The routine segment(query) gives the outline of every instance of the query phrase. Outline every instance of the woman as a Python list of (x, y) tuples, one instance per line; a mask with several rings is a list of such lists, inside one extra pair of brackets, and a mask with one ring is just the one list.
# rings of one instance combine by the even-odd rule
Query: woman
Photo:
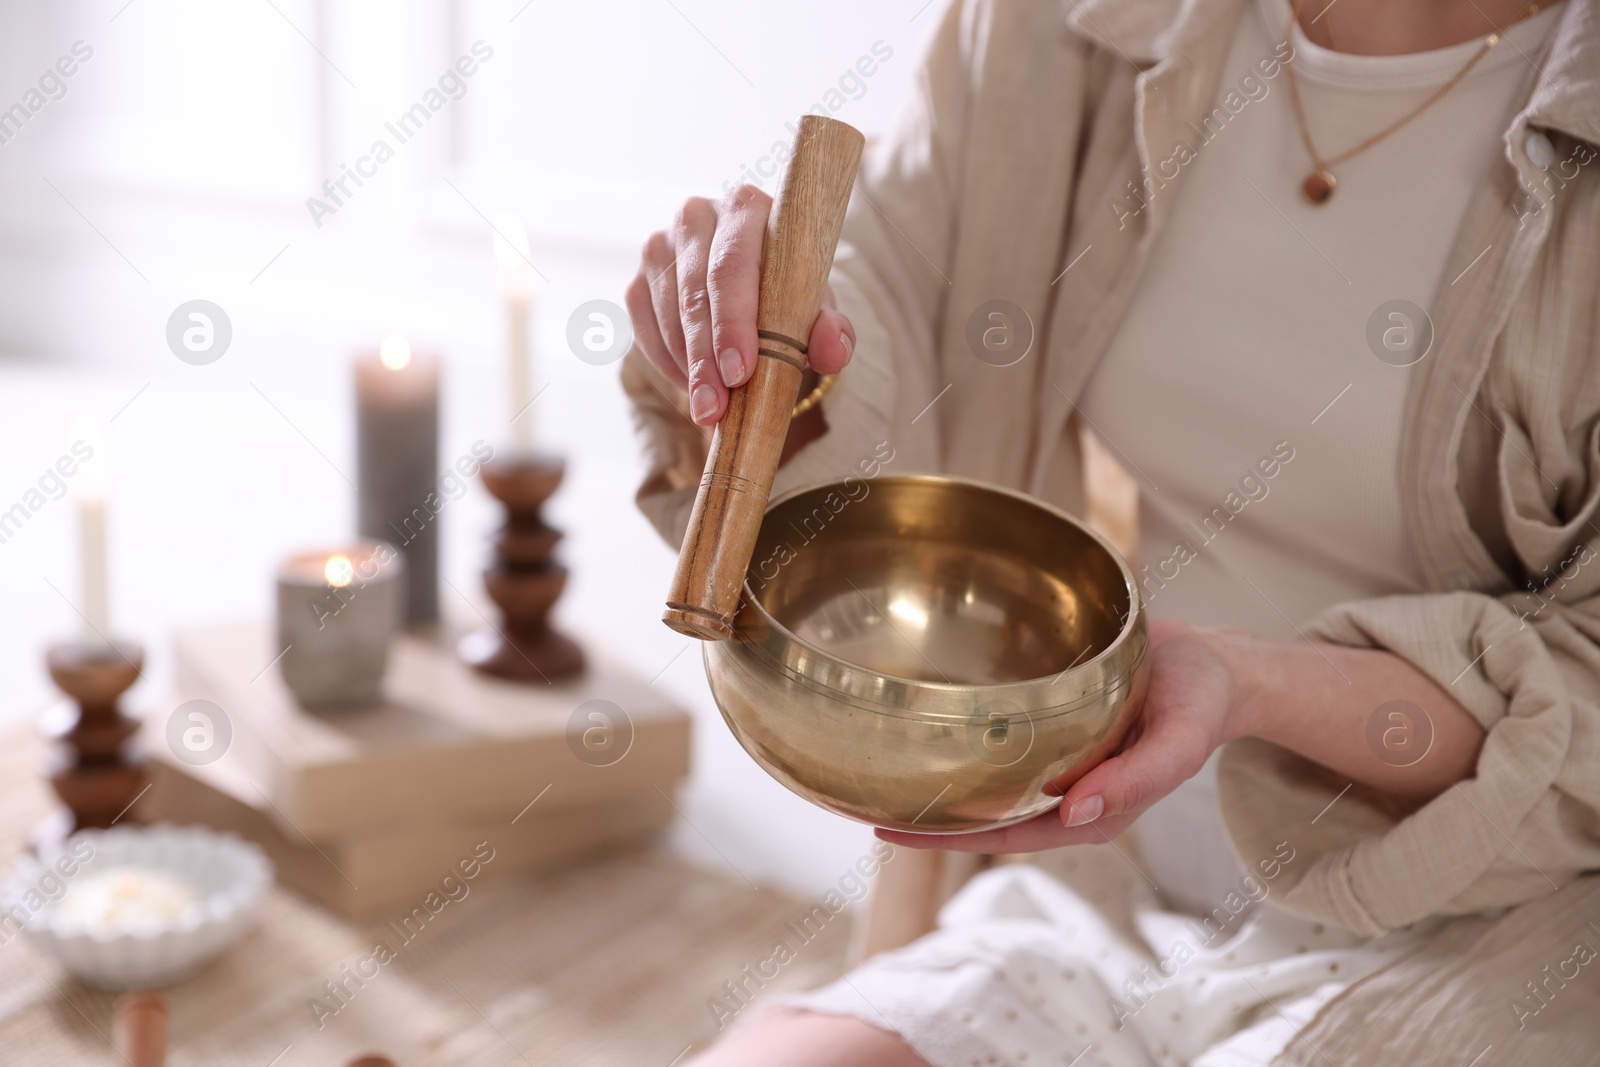
[[(1140, 819), (1141, 847), (1109, 889), (1060, 883), (1023, 864), (988, 871), (946, 907), (939, 932), (752, 1020), (696, 1062), (711, 1064), (1473, 1064), (1599, 1062), (1600, 962), (1600, 819), (1600, 526), (1600, 192), (1588, 139), (1600, 139), (1600, 0), (1339, 0), (1292, 9), (1287, 0), (961, 0), (944, 17), (907, 120), (864, 164), (825, 307), (808, 343), (819, 401), (795, 419), (776, 491), (838, 477), (887, 440), (895, 471), (936, 470), (998, 482), (1081, 512), (1083, 434), (1120, 459), (1142, 492), (1141, 585), (1152, 615), (1151, 684), (1132, 743), (1070, 788), (1059, 811), (1006, 830), (933, 840), (883, 832), (893, 844), (1015, 854), (1111, 841)], [(652, 466), (639, 501), (669, 541), (681, 537), (710, 427), (754, 367), (757, 270), (767, 197), (746, 187), (717, 203), (689, 200), (669, 231), (651, 237), (628, 302), (639, 344), (624, 369)], [(1241, 896), (1267, 903), (1225, 931)]]

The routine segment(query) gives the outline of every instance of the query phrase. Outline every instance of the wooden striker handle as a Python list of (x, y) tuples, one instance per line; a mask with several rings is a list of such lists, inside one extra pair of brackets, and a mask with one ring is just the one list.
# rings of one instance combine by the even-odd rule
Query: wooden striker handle
[(810, 114), (801, 119), (785, 179), (768, 216), (758, 303), (759, 356), (753, 376), (743, 385), (730, 391), (727, 411), (716, 428), (681, 550), (662, 621), (677, 631), (706, 641), (732, 638), (732, 624), (805, 369), (808, 338), (817, 317), (864, 144), (862, 134), (844, 123)]

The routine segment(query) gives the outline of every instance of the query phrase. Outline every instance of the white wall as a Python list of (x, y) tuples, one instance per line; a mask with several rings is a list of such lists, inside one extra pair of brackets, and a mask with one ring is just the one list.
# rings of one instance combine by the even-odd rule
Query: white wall
[[(561, 609), (567, 626), (614, 650), (696, 712), (696, 771), (676, 841), (694, 856), (811, 894), (832, 883), (866, 846), (866, 832), (812, 809), (767, 779), (733, 743), (709, 702), (696, 650), (657, 622), (672, 559), (630, 504), (638, 462), (613, 367), (591, 368), (564, 349), (569, 311), (592, 297), (619, 299), (645, 232), (664, 225), (685, 194), (718, 192), (879, 42), (892, 53), (835, 113), (870, 133), (885, 131), (902, 104), (942, 5), (915, 0), (735, 3), (731, 0), (628, 0), (564, 5), (545, 0), (271, 0), (144, 0), (71, 3), (20, 0), (0, 7), (0, 108), (11, 104), (80, 39), (95, 53), (0, 153), (0, 501), (9, 506), (65, 448), (73, 420), (89, 415), (105, 426), (112, 471), (112, 601), (116, 629), (145, 642), (153, 658), (134, 702), (164, 711), (167, 633), (175, 626), (268, 613), (272, 563), (288, 551), (347, 535), (353, 526), (352, 494), (338, 471), (353, 472), (348, 354), (396, 329), (446, 356), (445, 456), (499, 436), (501, 327), (485, 216), (513, 209), (529, 222), (534, 260), (551, 281), (540, 297), (537, 331), (540, 437), (571, 459), (571, 476), (552, 507), (575, 578)], [(34, 714), (53, 697), (39, 658), (46, 641), (75, 632), (77, 584), (72, 504), (53, 501), (0, 549), (0, 723)], [(304, 203), (480, 38), (495, 52), (450, 103), (319, 230)], [(163, 341), (172, 308), (196, 296), (220, 303), (234, 323), (233, 348), (209, 367), (180, 364)], [(493, 508), (478, 490), (445, 515), (445, 575), (474, 597)]]
[[(0, 347), (13, 355), (130, 359), (126, 325), (158, 316), (202, 289), (224, 307), (259, 308), (280, 323), (309, 323), (324, 337), (331, 318), (400, 317), (399, 308), (424, 321), (446, 295), (437, 262), (454, 251), (488, 269), (481, 218), (514, 209), (529, 223), (539, 264), (568, 252), (631, 257), (646, 231), (664, 224), (684, 195), (717, 193), (768, 152), (792, 118), (824, 101), (870, 134), (887, 128), (903, 102), (939, 5), (919, 11), (925, 1), (737, 4), (731, 0), (622, 0), (589, 4), (488, 0), (274, 0), (274, 4), (193, 0), (140, 0), (55, 6), (38, 1), (0, 8), (0, 107), (20, 99), (41, 73), (80, 39), (94, 54), (0, 154), (0, 280), (16, 302), (0, 321)], [(494, 54), (419, 134), (402, 146), (385, 128), (477, 42)], [(383, 137), (397, 146), (395, 157), (318, 228), (304, 202)]]

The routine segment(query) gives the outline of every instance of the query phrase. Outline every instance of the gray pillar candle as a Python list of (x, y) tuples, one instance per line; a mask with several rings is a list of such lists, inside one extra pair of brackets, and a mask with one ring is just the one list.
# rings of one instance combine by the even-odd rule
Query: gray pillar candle
[(406, 562), (406, 625), (411, 626), (430, 624), (438, 617), (439, 498), (438, 493), (439, 362), (426, 353), (413, 353), (403, 337), (387, 337), (379, 351), (360, 354), (355, 363), (358, 453), (358, 530), (360, 537), (389, 542), (401, 550)]

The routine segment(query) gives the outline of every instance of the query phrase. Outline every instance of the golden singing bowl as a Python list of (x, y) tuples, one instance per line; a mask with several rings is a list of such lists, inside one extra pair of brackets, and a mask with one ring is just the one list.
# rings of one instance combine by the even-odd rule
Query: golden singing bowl
[(739, 742), (766, 770), (793, 791), (828, 810), (876, 826), (926, 833), (963, 832), (1018, 823), (1059, 805), (1059, 793), (1116, 749), (1126, 733), (1142, 684), (1148, 625), (1132, 571), (1108, 543), (1074, 519), (1031, 498), (978, 482), (937, 476), (886, 476), (801, 490), (774, 501), (767, 510), (746, 582), (734, 640), (706, 642), (704, 659), (714, 698)]

